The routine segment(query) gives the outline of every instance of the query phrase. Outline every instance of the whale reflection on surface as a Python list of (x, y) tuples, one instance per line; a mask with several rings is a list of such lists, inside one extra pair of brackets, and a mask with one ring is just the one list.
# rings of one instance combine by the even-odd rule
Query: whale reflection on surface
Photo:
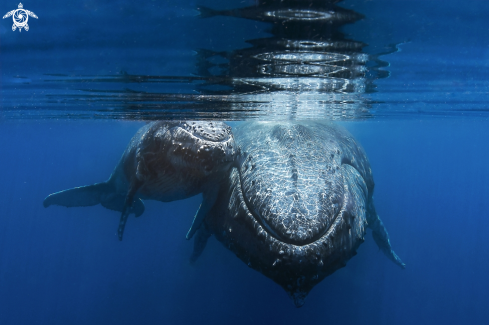
[(286, 9), (284, 10), (270, 11), (263, 13), (267, 16), (274, 17), (278, 19), (282, 19), (288, 21), (298, 20), (299, 21), (311, 21), (320, 20), (327, 21), (333, 18), (334, 12), (317, 11), (309, 10), (302, 10)]
[[(363, 16), (337, 6), (333, 2), (259, 1), (256, 6), (226, 11), (216, 11), (205, 8), (200, 9), (204, 18), (219, 15), (273, 22), (271, 30), (273, 37), (248, 41), (253, 47), (227, 52), (199, 51), (199, 76), (228, 77), (225, 83), (220, 83), (216, 80), (212, 85), (232, 84), (233, 90), (230, 106), (233, 112), (251, 108), (257, 115), (262, 114), (268, 118), (311, 118), (326, 117), (332, 119), (365, 118), (369, 116), (369, 103), (361, 95), (373, 89), (373, 79), (369, 79), (366, 66), (369, 56), (361, 51), (366, 44), (344, 38), (339, 30), (342, 25), (355, 22)], [(210, 89), (209, 84), (204, 89)]]
[[(371, 102), (363, 95), (375, 91), (374, 80), (387, 76), (387, 72), (379, 69), (386, 64), (375, 57), (363, 52), (366, 43), (346, 38), (341, 31), (341, 27), (364, 18), (361, 14), (339, 7), (336, 1), (259, 1), (253, 6), (229, 10), (218, 10), (200, 7), (200, 19), (208, 21), (220, 16), (259, 21), (269, 23), (271, 37), (246, 40), (252, 47), (222, 51), (203, 48), (195, 49), (195, 71), (193, 75), (183, 76), (133, 75), (123, 71), (117, 75), (87, 76), (66, 76), (54, 75), (46, 76), (46, 82), (71, 84), (77, 91), (45, 96), (51, 101), (53, 117), (63, 113), (63, 108), (56, 110), (57, 105), (72, 107), (71, 114), (78, 109), (82, 112), (87, 107), (101, 114), (96, 116), (104, 118), (141, 119), (149, 120), (164, 119), (184, 119), (237, 120), (254, 118), (269, 119), (299, 118), (308, 119), (326, 118), (331, 119), (362, 119), (371, 117)], [(98, 84), (100, 89), (78, 89), (86, 84)], [(173, 86), (180, 88), (178, 92), (171, 92)]]

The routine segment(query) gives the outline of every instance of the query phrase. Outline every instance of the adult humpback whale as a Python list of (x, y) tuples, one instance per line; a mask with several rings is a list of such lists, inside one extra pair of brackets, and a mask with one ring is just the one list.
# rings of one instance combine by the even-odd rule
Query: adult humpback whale
[(187, 235), (189, 239), (196, 232), (192, 262), (198, 258), (212, 234), (249, 266), (259, 271), (283, 287), (299, 308), (309, 291), (325, 277), (344, 266), (364, 240), (366, 227), (370, 227), (375, 241), (381, 250), (398, 265), (404, 268), (404, 264), (392, 250), (387, 232), (375, 209), (372, 198), (374, 185), (371, 169), (364, 151), (346, 130), (330, 122), (246, 122), (235, 130), (236, 143), (228, 125), (217, 122), (153, 122), (141, 128), (130, 142), (121, 159), (108, 181), (51, 194), (43, 201), (46, 207), (55, 204), (69, 207), (101, 204), (105, 207), (122, 212), (118, 234), (120, 240), (129, 214), (141, 215), (145, 209), (141, 199), (153, 199), (166, 202), (186, 198), (202, 192), (204, 198)]
[(302, 306), (305, 297), (312, 288), (324, 278), (345, 265), (363, 241), (367, 226), (371, 228), (374, 239), (379, 247), (390, 259), (403, 268), (404, 264), (392, 249), (387, 232), (375, 209), (372, 198), (374, 186), (372, 174), (366, 154), (346, 130), (330, 122), (252, 122), (243, 124), (234, 131), (236, 141), (246, 155), (238, 170), (234, 169), (221, 187), (216, 203), (208, 213), (196, 239), (197, 247), (194, 254), (198, 254), (205, 240), (211, 233), (248, 265), (270, 278), (283, 287), (298, 307)]
[(151, 199), (166, 202), (183, 199), (202, 193), (203, 201), (195, 217), (187, 236), (189, 240), (198, 228), (209, 209), (215, 202), (221, 180), (226, 176), (235, 160), (236, 148), (231, 128), (222, 122), (203, 122), (190, 121), (186, 122), (152, 122), (141, 128), (131, 140), (110, 178), (105, 182), (66, 190), (49, 195), (44, 201), (44, 206), (59, 205), (68, 207), (89, 206), (101, 204), (106, 208), (122, 212), (117, 235), (121, 241), (129, 214), (134, 213), (137, 218), (144, 212), (144, 205), (141, 199)]

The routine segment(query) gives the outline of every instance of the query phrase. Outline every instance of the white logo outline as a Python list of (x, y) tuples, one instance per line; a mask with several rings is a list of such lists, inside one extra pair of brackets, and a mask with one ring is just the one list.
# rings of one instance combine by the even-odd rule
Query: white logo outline
[(33, 12), (23, 9), (23, 4), (19, 2), (18, 8), (9, 12), (3, 16), (3, 19), (7, 18), (11, 16), (13, 17), (13, 20), (12, 31), (14, 31), (18, 28), (20, 33), (23, 27), (27, 32), (29, 29), (29, 25), (27, 24), (29, 15), (30, 16), (37, 19), (38, 19), (38, 16), (33, 13)]

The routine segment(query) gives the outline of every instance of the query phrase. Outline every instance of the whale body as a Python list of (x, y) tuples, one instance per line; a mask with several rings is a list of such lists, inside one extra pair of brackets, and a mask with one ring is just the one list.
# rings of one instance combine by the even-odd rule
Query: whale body
[(187, 239), (194, 237), (194, 249), (190, 261), (195, 262), (205, 248), (208, 238), (213, 235), (250, 267), (260, 272), (282, 286), (298, 307), (303, 306), (305, 298), (312, 288), (326, 277), (345, 265), (364, 241), (367, 227), (371, 228), (374, 240), (387, 257), (401, 267), (406, 266), (392, 249), (386, 228), (376, 212), (373, 200), (374, 184), (372, 173), (366, 154), (350, 133), (338, 125), (325, 121), (283, 122), (244, 122), (231, 133), (231, 128), (222, 122), (204, 122), (183, 121), (179, 122), (152, 122), (141, 128), (130, 142), (109, 179), (105, 182), (70, 189), (49, 195), (44, 201), (44, 206), (59, 205), (68, 207), (87, 206), (100, 204), (107, 208), (121, 212), (118, 233), (120, 241), (129, 215), (140, 216), (144, 211), (143, 199), (151, 199), (165, 202), (188, 198), (202, 192), (203, 201), (192, 222)]
[(202, 193), (203, 201), (195, 217), (187, 236), (189, 240), (199, 227), (208, 210), (215, 203), (220, 182), (228, 173), (235, 160), (236, 149), (233, 135), (229, 126), (221, 122), (178, 121), (148, 123), (134, 135), (109, 179), (105, 182), (66, 190), (49, 195), (44, 201), (44, 206), (58, 205), (68, 207), (90, 206), (100, 204), (107, 208), (122, 212), (117, 235), (121, 241), (128, 215), (132, 213), (138, 218), (144, 211), (143, 198), (167, 202), (183, 199)]
[(220, 189), (216, 203), (206, 217), (198, 238), (202, 241), (211, 233), (250, 267), (269, 277), (284, 288), (298, 307), (302, 306), (309, 291), (324, 278), (344, 266), (364, 240), (367, 226), (372, 229), (373, 236), (380, 249), (393, 261), (404, 269), (404, 264), (392, 249), (386, 229), (376, 212), (373, 202), (374, 181), (367, 157), (363, 149), (345, 129), (330, 122), (247, 122), (234, 130), (236, 141), (246, 156), (238, 169), (233, 169)]

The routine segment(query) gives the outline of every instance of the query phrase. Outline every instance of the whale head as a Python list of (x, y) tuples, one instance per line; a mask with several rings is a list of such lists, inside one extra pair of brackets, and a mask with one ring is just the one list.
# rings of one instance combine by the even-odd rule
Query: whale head
[(369, 188), (373, 186), (366, 156), (350, 135), (343, 129), (328, 123), (308, 122), (301, 123), (293, 122), (254, 122), (245, 124), (235, 130), (235, 137), (246, 157), (237, 169), (232, 171), (227, 192), (223, 193), (225, 206), (221, 211), (217, 209), (208, 222), (219, 240), (223, 242), (251, 267), (271, 278), (285, 289), (298, 307), (302, 306), (304, 299), (310, 290), (325, 277), (346, 264), (364, 239)]

